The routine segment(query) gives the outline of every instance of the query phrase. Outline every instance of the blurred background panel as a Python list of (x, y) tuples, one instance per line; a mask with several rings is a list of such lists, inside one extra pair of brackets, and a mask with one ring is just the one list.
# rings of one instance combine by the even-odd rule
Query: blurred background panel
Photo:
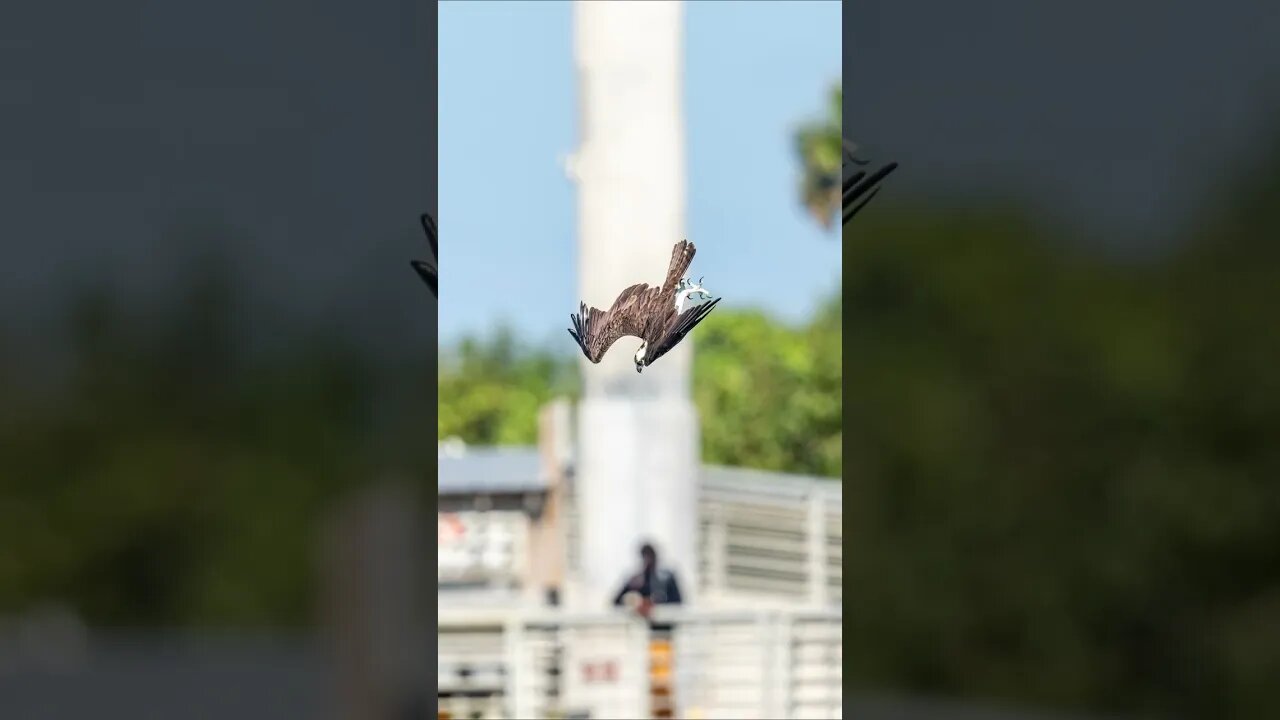
[(1275, 717), (1280, 710), (1273, 680), (1280, 668), (1280, 484), (1279, 339), (1273, 309), (1280, 298), (1276, 194), (1280, 187), (1280, 15), (1271, 3), (1231, 0), (1213, 6), (1177, 1), (1154, 7), (1035, 4), (986, 0), (962, 5), (926, 1), (845, 3), (846, 132), (872, 159), (902, 163), (879, 197), (845, 229), (845, 510), (851, 514), (845, 545), (848, 680), (859, 696), (892, 696), (1138, 717)]
[[(275, 2), (6, 5), (0, 12), (0, 135), (3, 139), (0, 289), (0, 653), (0, 717), (315, 717), (335, 706), (334, 653), (326, 636), (328, 576), (342, 596), (360, 576), (321, 550), (345, 499), (390, 481), (422, 488), (434, 464), (427, 432), (435, 414), (435, 301), (408, 263), (429, 253), (417, 216), (435, 210), (435, 3), (396, 1), (366, 4)], [(369, 664), (343, 644), (351, 664)]]

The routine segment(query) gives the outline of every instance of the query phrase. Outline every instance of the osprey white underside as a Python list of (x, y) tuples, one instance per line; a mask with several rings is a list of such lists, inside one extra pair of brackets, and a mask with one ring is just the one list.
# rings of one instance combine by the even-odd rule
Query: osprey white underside
[[(700, 282), (695, 282), (686, 277), (679, 282), (676, 289), (674, 300), (677, 313), (681, 313), (686, 309), (699, 306), (709, 302), (713, 299)], [(643, 364), (647, 349), (647, 343), (642, 341), (634, 356), (634, 360), (637, 365)]]

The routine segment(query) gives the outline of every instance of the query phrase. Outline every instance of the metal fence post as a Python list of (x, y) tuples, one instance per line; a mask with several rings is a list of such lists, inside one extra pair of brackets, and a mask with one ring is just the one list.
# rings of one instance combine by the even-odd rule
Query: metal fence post
[(826, 513), (823, 493), (813, 489), (807, 495), (807, 521), (806, 525), (807, 541), (809, 597), (813, 604), (820, 607), (826, 606), (828, 602)]

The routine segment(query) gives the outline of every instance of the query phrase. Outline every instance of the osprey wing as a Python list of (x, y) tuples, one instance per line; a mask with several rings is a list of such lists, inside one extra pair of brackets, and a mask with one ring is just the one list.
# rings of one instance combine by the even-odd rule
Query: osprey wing
[(654, 289), (643, 283), (627, 287), (617, 298), (607, 312), (580, 303), (580, 313), (570, 315), (574, 327), (568, 330), (591, 363), (599, 363), (611, 345), (623, 336), (642, 337), (646, 319), (646, 301), (651, 299)]
[(428, 239), (431, 248), (433, 260), (438, 258), (437, 233), (436, 223), (429, 214), (425, 213), (420, 216), (420, 220)]
[(880, 191), (880, 183), (899, 166), (896, 162), (890, 163), (870, 173), (857, 167), (868, 165), (869, 161), (858, 158), (855, 154), (856, 146), (844, 140), (843, 157), (846, 177), (843, 182), (842, 211), (842, 224), (846, 224)]
[(434, 296), (438, 297), (438, 272), (435, 264), (438, 260), (437, 234), (435, 222), (429, 214), (422, 214), (420, 219), (432, 251), (432, 261), (411, 260), (411, 265), (431, 290)]
[(667, 322), (662, 335), (657, 341), (651, 343), (644, 359), (646, 365), (651, 364), (671, 350), (698, 324), (709, 315), (721, 298), (716, 298), (708, 302), (688, 308), (678, 314), (672, 312)]

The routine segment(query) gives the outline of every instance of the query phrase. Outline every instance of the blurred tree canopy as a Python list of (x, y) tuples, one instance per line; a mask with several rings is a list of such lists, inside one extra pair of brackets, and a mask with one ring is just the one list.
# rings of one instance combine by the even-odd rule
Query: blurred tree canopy
[(429, 397), (428, 352), (418, 354), (416, 373), (380, 366), (333, 329), (296, 330), (295, 341), (287, 349), (255, 354), (246, 345), (236, 277), (215, 256), (194, 264), (180, 296), (160, 306), (130, 307), (106, 291), (90, 288), (80, 293), (65, 320), (75, 363), (56, 392), (33, 392), (11, 376), (0, 382), (0, 465), (0, 615), (43, 601), (69, 600), (92, 622), (116, 625), (305, 625), (312, 622), (314, 544), (322, 514), (340, 491), (386, 472), (425, 467), (436, 455), (420, 432), (412, 443), (403, 441), (428, 424), (431, 408), (407, 411), (379, 397), (390, 386)]
[(799, 193), (801, 203), (824, 229), (832, 228), (838, 210), (841, 206), (842, 124), (842, 85), (836, 84), (831, 90), (825, 115), (801, 126), (795, 135), (794, 142), (801, 169)]
[[(839, 477), (841, 457), (840, 354), (840, 305), (838, 295), (828, 300), (810, 323), (798, 328), (787, 327), (754, 310), (719, 309), (699, 326), (694, 359), (694, 398), (703, 420), (703, 457), (706, 462)], [(555, 396), (577, 397), (580, 367), (576, 355), (565, 349), (554, 351), (520, 345), (506, 329), (499, 328), (491, 337), (464, 339), (455, 350), (443, 352), (440, 365), (439, 438), (456, 437), (475, 445), (536, 443), (536, 413), (543, 404)]]
[(846, 238), (844, 279), (849, 351), (846, 359), (845, 558), (849, 676), (864, 688), (1003, 699), (1050, 706), (1186, 717), (1280, 717), (1280, 560), (1280, 337), (1272, 309), (1280, 305), (1280, 272), (1275, 241), (1280, 234), (1280, 150), (1277, 145), (1261, 165), (1227, 188), (1219, 208), (1198, 221), (1168, 256), (1128, 264), (1074, 249), (1078, 245), (1010, 210), (939, 210), (888, 199)]
[(556, 396), (577, 396), (577, 369), (572, 356), (521, 345), (508, 328), (499, 327), (490, 338), (465, 338), (454, 348), (441, 353), (438, 384), (440, 397), (438, 421), (439, 439), (459, 438), (470, 444), (487, 445), (531, 445), (536, 443), (537, 415), (541, 407)]
[(821, 310), (802, 327), (788, 327), (757, 311), (718, 309), (699, 326), (695, 342), (692, 394), (702, 420), (702, 458), (708, 463), (835, 477), (841, 474), (842, 451), (841, 378), (841, 313), (839, 292), (822, 304)]

